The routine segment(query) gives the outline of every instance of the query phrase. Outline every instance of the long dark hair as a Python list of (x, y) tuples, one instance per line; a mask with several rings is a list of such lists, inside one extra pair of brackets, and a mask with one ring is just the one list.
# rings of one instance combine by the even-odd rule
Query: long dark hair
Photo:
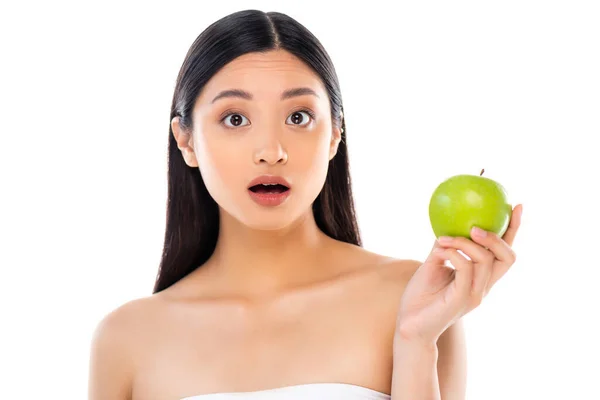
[[(343, 129), (342, 136), (336, 155), (330, 162), (324, 186), (312, 206), (317, 225), (324, 233), (337, 240), (362, 246), (353, 200), (346, 142), (346, 132), (340, 87), (334, 67), (325, 49), (311, 32), (291, 17), (277, 12), (266, 13), (258, 10), (244, 10), (228, 15), (212, 24), (196, 38), (189, 50), (178, 74), (171, 107), (170, 120), (179, 115), (181, 129), (191, 131), (193, 126), (192, 113), (195, 101), (208, 80), (224, 66), (235, 58), (250, 52), (265, 52), (278, 49), (286, 50), (305, 62), (321, 77), (330, 98), (331, 115), (334, 125)], [(168, 165), (168, 193), (165, 237), (162, 257), (153, 293), (166, 289), (207, 261), (215, 249), (219, 231), (219, 210), (217, 204), (208, 192), (198, 168), (191, 168), (185, 162), (175, 140), (169, 120)]]

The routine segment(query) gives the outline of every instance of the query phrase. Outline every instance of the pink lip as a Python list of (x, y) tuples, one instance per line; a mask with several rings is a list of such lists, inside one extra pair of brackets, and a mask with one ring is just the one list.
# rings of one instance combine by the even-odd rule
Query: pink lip
[(262, 206), (266, 206), (271, 207), (277, 206), (281, 204), (288, 198), (290, 194), (290, 190), (280, 193), (256, 193), (248, 190), (250, 197), (258, 204)]
[(254, 179), (249, 183), (248, 188), (249, 188), (256, 185), (263, 184), (279, 184), (285, 186), (289, 189), (291, 189), (291, 185), (282, 177), (270, 175), (263, 175)]
[[(289, 197), (291, 190), (291, 185), (283, 177), (268, 175), (263, 175), (252, 180), (248, 187), (248, 192), (251, 198), (259, 205), (273, 207), (281, 204)], [(251, 187), (261, 184), (279, 184), (287, 187), (289, 189), (284, 192), (280, 193), (257, 193), (250, 190)]]

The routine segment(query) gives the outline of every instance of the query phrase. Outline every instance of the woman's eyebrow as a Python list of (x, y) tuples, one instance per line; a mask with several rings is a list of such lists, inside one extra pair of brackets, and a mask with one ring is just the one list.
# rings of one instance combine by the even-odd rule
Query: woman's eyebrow
[[(222, 91), (212, 100), (211, 104), (214, 104), (217, 100), (229, 97), (229, 98), (234, 97), (241, 98), (247, 100), (253, 100), (253, 95), (246, 91), (239, 89), (230, 89)], [(307, 87), (301, 87), (289, 89), (283, 92), (280, 99), (285, 100), (294, 97), (306, 95), (313, 95), (319, 98), (318, 94), (314, 90)]]

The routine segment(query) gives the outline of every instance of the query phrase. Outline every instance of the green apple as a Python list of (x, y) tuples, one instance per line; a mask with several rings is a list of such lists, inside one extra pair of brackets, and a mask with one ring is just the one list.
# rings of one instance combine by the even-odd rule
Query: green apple
[(457, 236), (471, 238), (470, 231), (475, 226), (495, 233), (502, 237), (507, 230), (512, 213), (512, 206), (508, 203), (506, 190), (497, 181), (481, 176), (485, 170), (482, 170), (479, 176), (466, 174), (453, 176), (441, 183), (435, 190), (432, 195), (429, 206), (429, 216), (432, 228), (437, 239), (441, 236)]

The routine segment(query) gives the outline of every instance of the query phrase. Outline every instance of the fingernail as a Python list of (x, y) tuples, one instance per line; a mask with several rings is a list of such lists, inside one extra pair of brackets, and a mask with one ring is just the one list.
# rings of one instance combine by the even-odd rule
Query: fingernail
[(452, 242), (452, 238), (447, 236), (441, 236), (438, 238), (438, 242), (441, 244), (448, 244)]
[(487, 232), (477, 227), (473, 227), (471, 232), (473, 236), (480, 237), (478, 238), (482, 238), (486, 237), (487, 233)]

